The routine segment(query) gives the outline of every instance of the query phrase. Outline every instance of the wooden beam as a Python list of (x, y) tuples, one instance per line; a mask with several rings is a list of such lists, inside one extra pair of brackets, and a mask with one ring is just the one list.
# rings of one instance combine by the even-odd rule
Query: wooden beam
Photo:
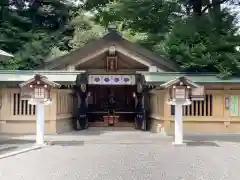
[(72, 64), (75, 66), (78, 66), (83, 63), (92, 59), (108, 51), (108, 48), (104, 48), (88, 56), (83, 58), (76, 63)]
[(125, 49), (118, 46), (116, 48), (117, 52), (121, 53), (126, 56), (144, 65), (149, 67), (149, 66), (153, 65), (150, 63), (145, 60), (144, 60), (138, 56), (134, 54), (132, 54), (128, 51)]

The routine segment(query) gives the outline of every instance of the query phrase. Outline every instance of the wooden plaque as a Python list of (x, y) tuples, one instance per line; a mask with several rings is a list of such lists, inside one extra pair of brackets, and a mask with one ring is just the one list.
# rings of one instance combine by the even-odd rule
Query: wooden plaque
[(106, 70), (109, 71), (116, 71), (118, 67), (118, 61), (117, 56), (109, 56), (107, 57), (106, 66)]

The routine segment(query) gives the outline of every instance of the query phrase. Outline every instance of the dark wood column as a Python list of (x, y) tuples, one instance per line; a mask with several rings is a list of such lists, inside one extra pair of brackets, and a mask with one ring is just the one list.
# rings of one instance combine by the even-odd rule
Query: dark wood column
[(76, 120), (75, 118), (74, 121), (75, 126), (74, 126), (76, 130), (80, 130), (77, 127), (77, 122), (78, 120), (81, 129), (84, 129), (88, 127), (88, 120), (87, 116), (88, 108), (87, 102), (88, 92), (87, 90), (88, 76), (86, 73), (82, 74), (77, 75), (76, 80), (76, 87), (75, 89), (77, 97), (78, 103), (77, 102), (78, 107)]

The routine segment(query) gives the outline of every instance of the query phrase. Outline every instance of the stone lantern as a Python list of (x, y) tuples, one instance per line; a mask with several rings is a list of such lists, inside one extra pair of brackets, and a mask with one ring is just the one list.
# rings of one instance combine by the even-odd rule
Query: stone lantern
[(31, 104), (35, 104), (42, 103), (46, 105), (47, 104), (51, 103), (52, 99), (51, 98), (51, 89), (60, 87), (60, 85), (54, 82), (49, 81), (45, 76), (37, 75), (35, 75), (34, 78), (20, 84), (21, 95), (21, 99), (24, 100), (28, 100), (28, 103)]
[(50, 81), (44, 76), (36, 74), (33, 78), (32, 78), (18, 85), (20, 86), (21, 98), (23, 100), (27, 100), (29, 104), (33, 104), (36, 105), (37, 122), (36, 124), (37, 128), (36, 133), (36, 142), (39, 146), (44, 144), (44, 123), (45, 125), (44, 118), (44, 105), (48, 105), (52, 102), (51, 93), (52, 88), (59, 88), (60, 84)]
[(182, 77), (178, 77), (163, 84), (160, 86), (167, 89), (169, 94), (169, 98), (167, 103), (175, 106), (175, 140), (173, 144), (178, 145), (182, 145), (183, 143), (183, 119), (182, 121), (183, 114), (183, 110), (182, 106), (189, 105), (190, 105), (192, 100), (203, 100), (204, 96), (204, 88), (199, 85), (195, 83), (183, 76)]

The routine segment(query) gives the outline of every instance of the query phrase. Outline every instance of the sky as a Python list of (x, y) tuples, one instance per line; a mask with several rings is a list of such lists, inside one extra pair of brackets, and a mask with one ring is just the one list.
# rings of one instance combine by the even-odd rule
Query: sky
[(228, 7), (233, 11), (231, 12), (238, 13), (238, 23), (240, 27), (240, 8), (238, 5), (237, 7), (233, 5), (227, 5), (227, 7)]

